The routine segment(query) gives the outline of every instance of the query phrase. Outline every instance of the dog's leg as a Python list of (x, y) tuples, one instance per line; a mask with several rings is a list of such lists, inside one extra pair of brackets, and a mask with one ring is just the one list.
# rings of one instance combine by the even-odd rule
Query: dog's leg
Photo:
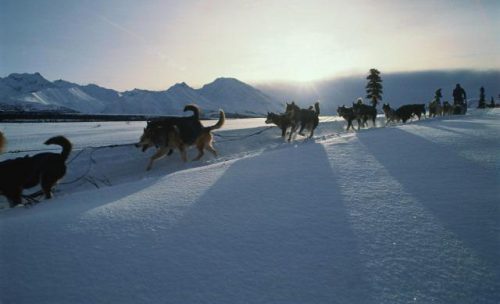
[(216, 157), (218, 156), (217, 153), (217, 152), (214, 148), (212, 144), (213, 143), (209, 143), (206, 145), (206, 149), (209, 151)]
[(301, 123), (301, 127), (298, 133), (299, 134), (302, 136), (305, 136), (303, 132), (306, 126), (306, 123)]
[(162, 158), (167, 152), (167, 148), (163, 147), (159, 149), (158, 149), (155, 154), (151, 157), (148, 165), (146, 170), (148, 171), (151, 170), (153, 162), (158, 159)]
[(288, 140), (290, 142), (292, 138), (293, 133), (295, 132), (297, 127), (296, 126), (294, 123), (291, 127), (291, 128)]
[(201, 142), (197, 144), (198, 154), (193, 160), (194, 161), (196, 161), (200, 159), (204, 154), (204, 144), (205, 143)]
[(9, 189), (8, 191), (4, 191), (4, 194), (7, 198), (9, 202), (9, 206), (12, 208), (20, 204), (22, 204), (22, 187), (14, 189)]
[(183, 162), (187, 162), (187, 154), (186, 147), (184, 145), (180, 145), (179, 148), (179, 150), (181, 154), (181, 159), (182, 157)]
[(53, 197), (52, 190), (59, 180), (61, 178), (65, 175), (61, 174), (58, 176), (51, 175), (47, 174), (49, 175), (43, 175), (41, 178), (41, 187), (45, 196), (46, 199), (49, 199)]

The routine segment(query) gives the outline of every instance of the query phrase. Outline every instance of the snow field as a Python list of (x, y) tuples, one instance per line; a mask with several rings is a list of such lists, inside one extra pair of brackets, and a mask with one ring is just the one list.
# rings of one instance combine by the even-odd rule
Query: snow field
[[(409, 124), (344, 133), (345, 121), (333, 120), (321, 123), (314, 141), (282, 142), (277, 128), (240, 141), (224, 141), (235, 135), (250, 134), (262, 128), (222, 130), (215, 145), (221, 157), (205, 156), (201, 162), (182, 163), (178, 153), (155, 163), (152, 171), (144, 172), (149, 155), (129, 146), (96, 150), (90, 176), (111, 181), (111, 186), (100, 183), (99, 190), (87, 183), (60, 186), (56, 198), (29, 209), (21, 208), (0, 211), (0, 301), (7, 303), (298, 303), (498, 303), (500, 299), (500, 231), (499, 186), (500, 111), (472, 111), (470, 115), (445, 119), (430, 119)], [(72, 126), (64, 129), (76, 146), (98, 145), (133, 141), (140, 136), (142, 125), (112, 123), (96, 128)], [(12, 125), (2, 124), (0, 128), (10, 137), (10, 149), (44, 141), (51, 134), (60, 134), (60, 125), (44, 125), (32, 131), (33, 137), (23, 134), (29, 127), (12, 136)], [(69, 180), (85, 172), (89, 159), (84, 152), (70, 164)]]

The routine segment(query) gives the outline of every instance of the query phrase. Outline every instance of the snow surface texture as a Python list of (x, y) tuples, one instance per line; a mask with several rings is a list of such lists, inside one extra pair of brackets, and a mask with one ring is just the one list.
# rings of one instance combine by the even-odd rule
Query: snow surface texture
[(198, 90), (193, 89), (185, 83), (179, 83), (164, 91), (152, 91), (136, 89), (124, 92), (119, 92), (92, 84), (83, 86), (62, 80), (50, 82), (38, 73), (32, 74), (25, 73), (23, 74), (12, 74), (4, 78), (0, 78), (0, 108), (17, 106), (25, 110), (45, 110), (70, 109), (83, 113), (132, 114), (142, 114), (167, 115), (181, 114), (186, 103), (194, 103), (200, 106), (205, 114), (210, 116), (214, 113), (218, 114), (219, 108), (223, 108), (228, 114), (242, 114), (250, 116), (263, 116), (269, 111), (282, 111), (283, 105), (256, 89), (234, 78), (220, 78)]
[[(150, 153), (142, 153), (132, 147), (105, 148), (95, 152), (89, 175), (108, 180), (111, 185), (97, 189), (89, 183), (60, 186), (55, 198), (30, 208), (3, 209), (0, 213), (0, 302), (5, 303), (500, 303), (500, 194), (499, 185), (500, 111), (495, 109), (444, 119), (430, 119), (403, 125), (380, 128), (344, 133), (345, 122), (331, 119), (322, 120), (314, 140), (284, 143), (277, 128), (243, 139), (230, 141), (231, 136), (251, 134), (263, 128), (256, 126), (257, 120), (240, 120), (245, 129), (237, 129), (238, 120), (232, 122), (232, 130), (222, 130), (215, 145), (221, 155), (218, 159), (208, 155), (201, 161), (182, 164), (178, 153), (157, 162), (149, 173), (144, 171)], [(50, 135), (65, 133), (77, 146), (70, 159), (80, 151), (77, 147), (136, 141), (143, 127), (140, 123), (69, 124), (0, 124), (0, 129), (10, 138), (8, 150), (39, 146)], [(69, 165), (68, 181), (87, 169), (88, 155), (83, 153)]]

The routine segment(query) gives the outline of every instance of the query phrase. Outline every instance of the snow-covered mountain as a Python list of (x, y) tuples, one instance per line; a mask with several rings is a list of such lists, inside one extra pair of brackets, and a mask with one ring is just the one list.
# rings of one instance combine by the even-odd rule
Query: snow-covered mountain
[(225, 106), (226, 111), (233, 113), (239, 113), (244, 114), (257, 115), (263, 113), (258, 109), (269, 109), (269, 111), (280, 111), (283, 107), (279, 105), (270, 97), (257, 89), (234, 78), (218, 78), (213, 82), (202, 87), (198, 92), (207, 99), (214, 101), (223, 101)]
[(58, 110), (65, 111), (69, 109), (83, 113), (124, 114), (181, 114), (184, 106), (189, 103), (194, 103), (199, 105), (207, 116), (217, 113), (220, 108), (224, 109), (228, 114), (240, 114), (250, 116), (260, 116), (269, 111), (278, 111), (282, 110), (282, 105), (260, 91), (234, 78), (219, 78), (199, 89), (194, 89), (185, 83), (179, 83), (163, 91), (152, 91), (136, 89), (124, 92), (120, 92), (98, 86), (94, 84), (81, 85), (63, 80), (58, 80), (51, 82), (38, 73), (12, 74), (4, 78), (0, 78), (0, 108), (9, 109), (14, 108), (26, 110)]

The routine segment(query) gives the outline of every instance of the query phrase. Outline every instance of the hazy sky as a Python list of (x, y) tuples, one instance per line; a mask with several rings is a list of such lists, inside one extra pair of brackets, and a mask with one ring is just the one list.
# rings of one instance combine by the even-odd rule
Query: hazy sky
[(357, 73), (365, 73), (374, 66), (383, 72), (468, 68), (484, 70), (500, 68), (500, 0), (482, 1), (434, 1), (332, 0), (240, 1), (220, 0), (214, 1), (116, 0), (96, 1), (74, 0), (0, 0), (0, 78), (14, 72), (39, 72), (50, 80), (63, 79), (83, 84), (92, 83), (120, 90), (139, 88), (156, 90), (165, 89), (175, 83), (184, 81), (196, 88), (221, 76), (234, 77), (246, 82), (257, 83), (279, 80), (307, 81)]

